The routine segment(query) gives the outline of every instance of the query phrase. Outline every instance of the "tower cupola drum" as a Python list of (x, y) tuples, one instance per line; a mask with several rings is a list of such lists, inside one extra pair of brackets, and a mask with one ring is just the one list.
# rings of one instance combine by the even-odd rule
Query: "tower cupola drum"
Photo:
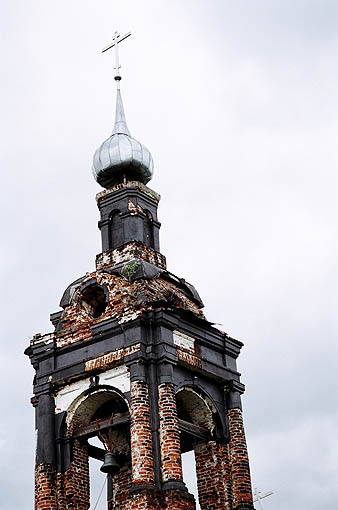
[(114, 48), (116, 56), (115, 75), (117, 90), (115, 126), (112, 134), (95, 153), (93, 165), (94, 177), (105, 189), (95, 196), (100, 214), (99, 226), (102, 239), (102, 250), (96, 257), (95, 269), (82, 275), (67, 286), (60, 301), (60, 309), (50, 316), (54, 329), (51, 333), (34, 335), (26, 350), (35, 371), (32, 402), (35, 409), (37, 438), (35, 473), (35, 510), (90, 510), (90, 479), (89, 458), (101, 460), (101, 476), (107, 476), (107, 510), (196, 510), (195, 497), (189, 493), (183, 477), (182, 453), (194, 452), (200, 510), (254, 510), (248, 456), (242, 416), (241, 395), (244, 390), (237, 367), (237, 359), (243, 344), (217, 328), (205, 318), (201, 299), (194, 286), (167, 270), (166, 257), (160, 251), (157, 211), (160, 195), (146, 186), (152, 175), (153, 164), (150, 152), (130, 136), (121, 101), (118, 44), (131, 34), (122, 37), (115, 32), (114, 40), (106, 49)]

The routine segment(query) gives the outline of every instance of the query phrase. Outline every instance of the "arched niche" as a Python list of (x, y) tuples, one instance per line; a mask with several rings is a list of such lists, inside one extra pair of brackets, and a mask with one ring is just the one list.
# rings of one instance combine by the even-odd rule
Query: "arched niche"
[(154, 233), (153, 218), (151, 212), (148, 210), (144, 210), (145, 217), (144, 222), (144, 232), (143, 241), (145, 245), (154, 248)]
[[(60, 454), (60, 460), (64, 463), (63, 496), (66, 502), (65, 508), (76, 508), (80, 510), (88, 510), (90, 505), (90, 483), (91, 473), (89, 463), (89, 458), (97, 459), (103, 463), (106, 451), (112, 451), (121, 470), (117, 477), (129, 477), (131, 457), (130, 448), (130, 417), (128, 401), (118, 389), (110, 386), (94, 385), (78, 395), (67, 407), (67, 412), (60, 413), (60, 433), (65, 433), (65, 437), (60, 438), (60, 447), (63, 443)], [(64, 462), (62, 458), (66, 453), (68, 461)], [(95, 465), (98, 474), (101, 463)], [(110, 476), (109, 486), (112, 487), (112, 477)]]
[(109, 249), (114, 249), (120, 246), (124, 243), (124, 239), (123, 224), (121, 216), (121, 211), (115, 208), (111, 213), (109, 217), (109, 230), (108, 228), (109, 236)]

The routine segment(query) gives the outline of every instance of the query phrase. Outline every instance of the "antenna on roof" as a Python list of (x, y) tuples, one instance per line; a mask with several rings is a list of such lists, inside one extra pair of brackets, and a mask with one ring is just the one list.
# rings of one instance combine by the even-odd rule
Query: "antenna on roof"
[(270, 491), (264, 494), (256, 487), (254, 490), (254, 502), (258, 502), (261, 510), (264, 510), (263, 507), (261, 500), (275, 493), (272, 491)]

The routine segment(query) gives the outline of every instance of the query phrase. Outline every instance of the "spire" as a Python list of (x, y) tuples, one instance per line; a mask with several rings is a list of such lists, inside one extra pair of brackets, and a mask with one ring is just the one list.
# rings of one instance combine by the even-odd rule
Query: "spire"
[(101, 144), (94, 154), (92, 171), (95, 179), (101, 185), (107, 189), (123, 182), (132, 181), (138, 181), (145, 184), (152, 178), (153, 172), (153, 162), (151, 154), (145, 146), (131, 137), (126, 121), (120, 90), (120, 80), (121, 80), (118, 50), (118, 44), (129, 36), (130, 32), (121, 37), (116, 31), (112, 43), (102, 50), (104, 52), (115, 47), (115, 63), (114, 67), (115, 71), (114, 78), (117, 87), (116, 96), (116, 108), (114, 128), (110, 137)]
[(124, 134), (130, 136), (131, 136), (126, 122), (124, 110), (122, 100), (121, 94), (119, 86), (119, 81), (117, 81), (117, 90), (116, 101), (115, 122), (114, 127), (112, 133), (112, 135), (117, 134)]

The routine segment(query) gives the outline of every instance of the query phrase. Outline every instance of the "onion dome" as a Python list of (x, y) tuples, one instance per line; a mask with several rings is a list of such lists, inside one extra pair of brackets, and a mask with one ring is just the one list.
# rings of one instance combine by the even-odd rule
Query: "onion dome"
[(152, 177), (153, 173), (153, 160), (150, 152), (145, 146), (133, 138), (131, 136), (128, 128), (126, 122), (120, 89), (117, 88), (115, 123), (112, 135), (106, 140), (102, 144), (96, 151), (94, 155), (92, 171), (97, 182), (105, 188), (109, 188), (117, 184), (127, 181), (138, 181), (144, 184), (148, 183)]

